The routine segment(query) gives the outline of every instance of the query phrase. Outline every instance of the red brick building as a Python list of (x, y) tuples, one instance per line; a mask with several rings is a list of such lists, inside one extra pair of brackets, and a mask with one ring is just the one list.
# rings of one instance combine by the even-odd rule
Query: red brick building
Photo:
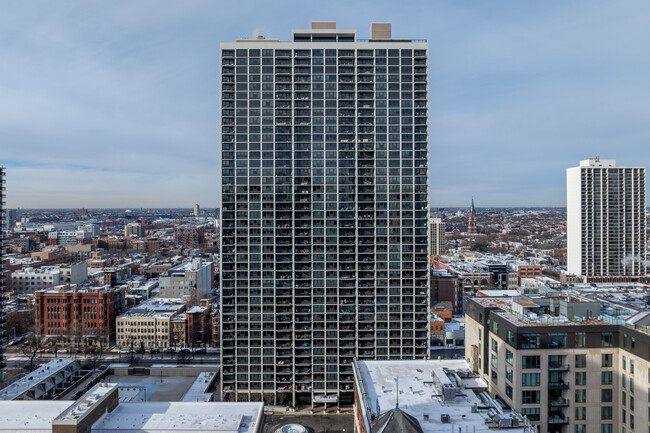
[(79, 346), (86, 346), (101, 345), (105, 348), (115, 337), (115, 298), (113, 290), (87, 288), (79, 289), (74, 286), (58, 286), (54, 288), (35, 292), (35, 327), (37, 335), (41, 335), (52, 339), (52, 343), (67, 344)]
[(542, 276), (542, 267), (539, 265), (524, 265), (518, 267), (518, 283), (520, 287), (521, 285), (522, 278), (532, 278)]
[(210, 313), (211, 308), (206, 301), (201, 301), (201, 305), (199, 306), (192, 307), (186, 311), (187, 323), (187, 344), (191, 346), (201, 345), (204, 343), (208, 344), (211, 343), (212, 337), (212, 323)]

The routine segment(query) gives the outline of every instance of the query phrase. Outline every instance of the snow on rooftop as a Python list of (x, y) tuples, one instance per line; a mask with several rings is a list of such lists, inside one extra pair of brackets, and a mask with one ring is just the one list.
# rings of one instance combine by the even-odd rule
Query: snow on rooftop
[[(481, 433), (487, 433), (495, 429), (495, 425), (488, 414), (488, 407), (478, 394), (488, 387), (480, 377), (471, 373), (469, 366), (464, 360), (430, 360), (426, 361), (357, 361), (358, 373), (361, 378), (361, 387), (365, 395), (365, 401), (375, 418), (395, 408), (399, 398), (399, 408), (417, 419), (425, 433), (437, 433), (441, 431), (450, 431), (452, 425), (460, 430)], [(509, 431), (516, 433), (523, 433), (523, 419), (518, 414), (503, 412), (508, 416), (512, 414), (519, 420), (519, 427), (510, 427)], [(449, 415), (449, 423), (442, 423), (442, 415)], [(443, 389), (456, 389), (448, 395)], [(397, 390), (399, 384), (399, 395)]]
[(492, 297), (515, 297), (521, 294), (516, 290), (488, 290), (482, 289), (477, 292), (477, 296)]
[(216, 372), (201, 372), (180, 401), (187, 402), (206, 402), (212, 400), (212, 393), (208, 392), (208, 390), (212, 385), (216, 377)]
[(73, 359), (57, 359), (51, 361), (11, 384), (0, 391), (0, 400), (13, 400), (18, 398), (26, 392), (53, 376), (57, 374), (68, 367), (72, 367), (76, 370), (80, 369), (78, 362)]
[(91, 433), (136, 432), (179, 432), (252, 433), (258, 431), (262, 421), (263, 403), (259, 402), (244, 403), (202, 402), (146, 402), (142, 403), (120, 403), (113, 412), (107, 413), (96, 422)]
[(0, 432), (50, 433), (52, 430), (52, 421), (72, 405), (75, 401), (59, 400), (32, 400), (30, 401), (0, 401)]
[(99, 401), (103, 399), (107, 395), (118, 387), (118, 385), (114, 383), (100, 383), (92, 388), (92, 389), (85, 394), (56, 419), (59, 420), (78, 420), (86, 415), (89, 409)]

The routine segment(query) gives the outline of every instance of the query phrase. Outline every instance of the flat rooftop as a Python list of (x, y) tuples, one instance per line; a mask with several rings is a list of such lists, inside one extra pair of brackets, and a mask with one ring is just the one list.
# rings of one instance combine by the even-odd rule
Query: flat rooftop
[(51, 433), (52, 429), (52, 421), (72, 405), (76, 402), (73, 401), (61, 400), (33, 400), (29, 401), (0, 401), (0, 432)]
[[(438, 433), (442, 431), (451, 431), (452, 425), (462, 431), (487, 433), (497, 428), (488, 412), (489, 404), (478, 395), (487, 390), (487, 383), (477, 375), (471, 373), (469, 365), (463, 360), (434, 360), (412, 361), (357, 361), (358, 370), (361, 380), (360, 385), (365, 395), (365, 401), (376, 418), (395, 408), (399, 399), (399, 409), (416, 418), (425, 433)], [(510, 432), (523, 432), (523, 418), (516, 413), (503, 410), (504, 415), (515, 417), (518, 421), (518, 427), (508, 427)], [(442, 388), (456, 388), (454, 397), (443, 397)], [(449, 424), (442, 421), (443, 415), (449, 415)], [(398, 394), (396, 378), (399, 384)]]
[(181, 399), (184, 402), (205, 402), (210, 401), (212, 397), (212, 393), (207, 390), (212, 387), (212, 386), (216, 377), (216, 372), (201, 372)]
[(111, 392), (119, 386), (114, 383), (100, 383), (92, 388), (57, 418), (59, 420), (78, 420), (84, 417), (93, 406)]
[(263, 403), (259, 402), (247, 403), (243, 402), (235, 403), (207, 402), (147, 402), (143, 403), (120, 403), (113, 412), (104, 414), (93, 426), (91, 433), (135, 432), (179, 432), (234, 433), (254, 433), (261, 426), (263, 411)]

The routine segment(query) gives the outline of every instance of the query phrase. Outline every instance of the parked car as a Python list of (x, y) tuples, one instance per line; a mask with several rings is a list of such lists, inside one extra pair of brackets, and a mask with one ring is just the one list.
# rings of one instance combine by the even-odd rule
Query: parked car
[(156, 348), (152, 348), (150, 351), (151, 354), (156, 354), (160, 353), (160, 349)]
[(139, 348), (135, 350), (135, 353), (139, 354), (143, 354), (145, 353), (145, 349), (141, 348)]
[(187, 354), (191, 353), (191, 350), (188, 348), (182, 348), (180, 351), (180, 353)]
[(123, 349), (119, 349), (118, 353), (123, 354), (127, 354), (131, 351), (127, 348), (121, 348)]
[(194, 352), (200, 354), (204, 354), (206, 353), (206, 349), (204, 348), (198, 348), (197, 350), (196, 348)]
[(168, 354), (172, 354), (176, 352), (175, 351), (174, 348), (170, 347), (164, 350), (164, 353)]
[(91, 347), (84, 349), (83, 353), (86, 354), (91, 354), (96, 352), (96, 349), (94, 347)]

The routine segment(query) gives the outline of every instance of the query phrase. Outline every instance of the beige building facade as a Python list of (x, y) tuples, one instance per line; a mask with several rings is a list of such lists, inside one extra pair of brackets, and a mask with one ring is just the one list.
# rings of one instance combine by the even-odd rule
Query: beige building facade
[(185, 310), (185, 306), (177, 299), (159, 299), (155, 298), (138, 306), (119, 316), (116, 320), (116, 343), (118, 347), (133, 349), (167, 348), (174, 346), (171, 322), (173, 318)]
[(488, 382), (490, 393), (498, 396), (539, 427), (540, 433), (616, 433), (645, 432), (649, 425), (650, 405), (650, 335), (644, 332), (642, 327), (611, 323), (600, 319), (586, 317), (581, 320), (565, 320), (546, 318), (534, 321), (526, 320), (530, 316), (518, 314), (512, 306), (512, 299), (468, 299), (466, 322), (466, 357), (473, 371), (478, 373)]

